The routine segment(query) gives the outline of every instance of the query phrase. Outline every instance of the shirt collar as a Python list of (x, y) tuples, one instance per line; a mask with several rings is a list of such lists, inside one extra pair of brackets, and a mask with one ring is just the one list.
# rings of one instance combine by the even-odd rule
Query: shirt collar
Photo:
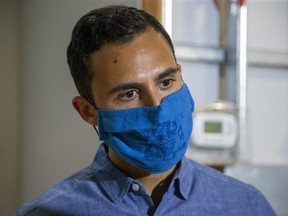
[(97, 152), (94, 160), (92, 164), (92, 168), (96, 178), (112, 202), (117, 203), (121, 201), (128, 191), (133, 180), (127, 176), (112, 164), (105, 150), (104, 144), (101, 144)]
[[(119, 203), (127, 193), (131, 185), (134, 180), (128, 177), (112, 163), (109, 158), (105, 150), (104, 144), (101, 144), (97, 152), (94, 160), (92, 164), (92, 168), (96, 178), (112, 202)], [(180, 167), (175, 174), (172, 182), (176, 187), (179, 192), (184, 199), (187, 200), (192, 191), (193, 187), (193, 181), (194, 177), (191, 166), (192, 166), (188, 159), (185, 157), (183, 157), (180, 163)], [(170, 184), (170, 188), (175, 186), (171, 185)]]
[(184, 199), (187, 200), (189, 196), (192, 192), (193, 188), (195, 176), (192, 171), (193, 170), (192, 165), (193, 164), (189, 163), (189, 159), (184, 156), (181, 161), (181, 162), (180, 166), (178, 170), (175, 174), (174, 179), (174, 183), (179, 192)]

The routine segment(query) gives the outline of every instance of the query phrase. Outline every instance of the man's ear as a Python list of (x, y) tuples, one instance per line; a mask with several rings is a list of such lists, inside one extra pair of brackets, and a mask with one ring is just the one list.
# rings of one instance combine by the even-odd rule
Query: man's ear
[(178, 71), (179, 71), (182, 76), (182, 68), (180, 64), (177, 64)]
[(97, 114), (95, 109), (93, 105), (92, 105), (84, 98), (80, 96), (73, 97), (72, 104), (75, 109), (79, 114), (82, 118), (82, 119), (92, 125), (97, 125), (98, 121)]

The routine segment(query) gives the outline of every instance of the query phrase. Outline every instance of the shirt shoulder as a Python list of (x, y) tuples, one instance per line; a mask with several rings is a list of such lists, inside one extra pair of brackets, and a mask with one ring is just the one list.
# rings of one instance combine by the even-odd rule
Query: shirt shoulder
[(23, 204), (17, 211), (15, 215), (17, 216), (32, 215), (37, 215), (37, 213), (35, 214), (36, 211), (42, 207), (46, 205), (50, 205), (48, 204), (57, 200), (61, 200), (65, 199), (73, 194), (74, 191), (83, 184), (93, 178), (94, 178), (94, 174), (92, 171), (90, 166), (88, 166), (69, 177), (59, 182), (45, 191), (45, 192), (39, 195), (39, 196), (32, 200)]
[(22, 205), (17, 211), (16, 216), (53, 215), (108, 215), (107, 213), (112, 213), (109, 215), (115, 215), (114, 213), (118, 211), (116, 203), (123, 199), (130, 187), (132, 180), (125, 175), (113, 165), (111, 161), (109, 160), (104, 146), (100, 145), (97, 151), (94, 159), (91, 165), (87, 167), (68, 178), (61, 181), (33, 200)]
[(191, 160), (189, 160), (190, 166), (191, 164), (190, 168), (192, 168), (191, 173), (193, 173), (194, 177), (195, 183), (203, 184), (211, 186), (213, 185), (218, 186), (217, 189), (220, 190), (224, 190), (224, 191), (232, 188), (237, 191), (245, 191), (248, 193), (255, 193), (257, 194), (261, 192), (258, 190), (253, 186), (249, 184), (243, 182), (237, 179), (227, 175), (213, 168), (203, 165)]
[(195, 202), (204, 203), (212, 209), (216, 207), (219, 209), (230, 209), (236, 212), (238, 211), (248, 213), (245, 215), (276, 215), (267, 200), (261, 192), (253, 186), (226, 175), (214, 169), (198, 163), (192, 160), (186, 159), (185, 177), (186, 181), (184, 182), (188, 182), (192, 185), (187, 192), (187, 197)]

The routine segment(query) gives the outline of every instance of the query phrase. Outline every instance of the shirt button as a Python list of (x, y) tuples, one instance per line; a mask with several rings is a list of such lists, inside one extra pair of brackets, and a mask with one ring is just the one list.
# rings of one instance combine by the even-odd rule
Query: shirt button
[(132, 184), (132, 188), (135, 192), (139, 191), (140, 188), (138, 184)]

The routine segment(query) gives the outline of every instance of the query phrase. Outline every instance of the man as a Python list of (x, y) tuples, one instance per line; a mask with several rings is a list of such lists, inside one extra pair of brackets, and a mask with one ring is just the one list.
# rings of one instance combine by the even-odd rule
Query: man
[(72, 38), (67, 51), (68, 62), (70, 70), (80, 95), (75, 97), (72, 102), (73, 106), (84, 120), (95, 127), (102, 143), (92, 164), (76, 174), (52, 187), (45, 193), (33, 201), (24, 205), (18, 210), (17, 215), (124, 215), (246, 215), (275, 215), (265, 198), (254, 188), (222, 174), (214, 170), (191, 161), (184, 156), (189, 140), (192, 129), (192, 113), (194, 109), (194, 102), (181, 76), (181, 66), (177, 64), (171, 39), (161, 25), (155, 18), (140, 10), (123, 6), (111, 6), (94, 10), (82, 17), (77, 23), (72, 34)]

